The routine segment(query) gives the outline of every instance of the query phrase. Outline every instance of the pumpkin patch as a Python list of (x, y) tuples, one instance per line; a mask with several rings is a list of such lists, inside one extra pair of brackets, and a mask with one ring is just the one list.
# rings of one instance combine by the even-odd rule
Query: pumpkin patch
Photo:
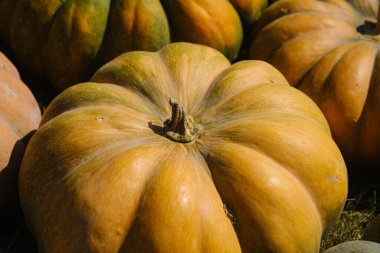
[(347, 177), (345, 164), (338, 148), (332, 138), (327, 121), (315, 103), (302, 92), (290, 86), (281, 73), (267, 63), (253, 60), (243, 61), (231, 65), (225, 56), (210, 47), (186, 43), (172, 43), (155, 52), (136, 51), (123, 54), (101, 67), (88, 82), (75, 85), (62, 92), (47, 107), (39, 128), (30, 141), (23, 159), (20, 174), (20, 198), (26, 222), (37, 241), (40, 252), (231, 252), (304, 252), (318, 252), (322, 234), (330, 230), (338, 218), (347, 197)]

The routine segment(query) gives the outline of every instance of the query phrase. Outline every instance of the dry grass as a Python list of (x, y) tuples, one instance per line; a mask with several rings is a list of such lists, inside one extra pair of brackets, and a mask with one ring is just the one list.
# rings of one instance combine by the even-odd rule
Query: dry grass
[(320, 251), (321, 253), (333, 246), (341, 243), (354, 240), (358, 240), (362, 238), (364, 230), (367, 225), (374, 217), (378, 212), (378, 208), (377, 204), (376, 192), (374, 192), (372, 197), (368, 199), (362, 199), (362, 197), (347, 199), (345, 207), (339, 219), (334, 228), (330, 233), (326, 234), (321, 243), (321, 247)]

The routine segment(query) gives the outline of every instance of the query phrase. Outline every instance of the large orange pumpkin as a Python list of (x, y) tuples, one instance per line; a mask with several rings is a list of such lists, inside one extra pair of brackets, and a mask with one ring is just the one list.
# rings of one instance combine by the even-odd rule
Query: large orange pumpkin
[(229, 252), (263, 252), (296, 253), (318, 252), (322, 234), (335, 223), (345, 202), (347, 191), (347, 178), (345, 164), (338, 148), (332, 139), (328, 125), (322, 113), (310, 98), (288, 84), (282, 75), (269, 64), (259, 61), (242, 61), (232, 65), (221, 53), (209, 47), (185, 43), (172, 43), (155, 53), (139, 51), (123, 54), (99, 69), (90, 82), (78, 84), (67, 89), (52, 101), (44, 114), (41, 125), (29, 143), (22, 164), (19, 183), (21, 201), (26, 221), (37, 240), (41, 252), (136, 252), (140, 253), (169, 252)]
[(257, 19), (261, 12), (267, 5), (267, 0), (157, 0), (75, 0), (71, 1), (53, 0), (1, 0), (0, 5), (0, 36), (12, 50), (11, 50), (18, 64), (30, 72), (35, 73), (47, 78), (58, 90), (62, 90), (78, 82), (87, 81), (99, 66), (123, 52), (137, 50), (155, 51), (172, 41), (185, 41), (207, 45), (216, 48), (226, 55), (231, 60), (237, 57), (242, 42), (243, 34), (242, 27), (250, 24)]
[(17, 218), (17, 214), (20, 214), (18, 195), (18, 174), (22, 158), (30, 133), (38, 127), (41, 117), (38, 105), (32, 93), (21, 79), (16, 68), (4, 54), (0, 52), (0, 232)]
[(379, 2), (366, 0), (356, 1), (331, 0), (327, 1), (305, 0), (284, 0), (273, 4), (265, 13), (257, 24), (255, 35), (250, 51), (250, 58), (264, 60), (272, 64), (283, 73), (292, 86), (297, 87), (311, 97), (319, 106), (328, 120), (335, 140), (342, 151), (349, 165), (366, 164), (380, 166), (380, 63), (379, 59), (380, 37), (380, 27), (375, 16)]

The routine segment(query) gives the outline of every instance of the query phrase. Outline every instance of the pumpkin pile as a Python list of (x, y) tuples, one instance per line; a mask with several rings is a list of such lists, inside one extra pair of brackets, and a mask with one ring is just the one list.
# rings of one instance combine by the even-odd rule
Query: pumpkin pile
[(243, 39), (243, 28), (251, 25), (260, 15), (262, 11), (267, 5), (267, 0), (160, 0), (75, 0), (71, 1), (53, 0), (45, 1), (37, 0), (0, 0), (0, 38), (11, 51), (17, 63), (24, 69), (36, 75), (46, 77), (55, 88), (60, 91), (76, 83), (88, 80), (98, 67), (123, 52), (137, 50), (155, 51), (167, 44), (174, 41), (185, 41), (202, 44), (218, 49), (231, 60), (237, 58)]
[[(4, 249), (3, 224), (10, 224), (10, 218), (19, 212), (24, 227), (32, 236), (39, 253), (158, 253), (162, 252), (211, 253), (320, 253), (322, 237), (332, 230), (344, 209), (349, 191), (350, 168), (361, 166), (375, 166), (380, 166), (380, 60), (380, 20), (378, 0), (138, 0), (48, 0), (0, 0), (0, 50), (6, 53), (0, 57), (0, 252), (15, 253), (8, 244)], [(55, 95), (41, 105), (42, 89), (49, 86)], [(335, 253), (354, 244), (345, 244), (329, 250)], [(359, 251), (369, 244), (359, 241), (355, 246)]]

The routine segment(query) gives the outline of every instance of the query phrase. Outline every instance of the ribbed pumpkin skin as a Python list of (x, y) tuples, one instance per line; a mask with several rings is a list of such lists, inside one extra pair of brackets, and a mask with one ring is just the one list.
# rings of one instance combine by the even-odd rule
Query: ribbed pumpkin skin
[(18, 175), (23, 153), (27, 143), (25, 139), (27, 135), (38, 127), (41, 117), (39, 108), (37, 103), (31, 92), (27, 87), (20, 79), (18, 71), (15, 67), (4, 54), (0, 52), (0, 230), (5, 229), (5, 224), (10, 223), (12, 219), (16, 218), (16, 212), (20, 213), (18, 197)]
[(307, 0), (284, 0), (274, 4), (267, 10), (258, 23), (255, 34), (255, 39), (251, 45), (250, 58), (264, 60), (270, 63), (282, 72), (292, 86), (297, 87), (313, 99), (322, 110), (330, 125), (333, 137), (342, 151), (347, 163), (351, 165), (363, 164), (380, 165), (380, 101), (380, 64), (379, 57), (380, 39), (379, 35), (364, 35), (356, 30), (360, 25), (363, 30), (364, 19), (371, 18), (376, 22), (376, 18), (373, 13), (377, 6), (369, 5), (370, 1), (354, 1), (354, 6), (342, 0), (321, 1)]
[[(55, 0), (1, 0), (0, 5), (0, 34), (4, 41), (10, 46), (18, 64), (33, 73), (44, 76), (60, 91), (76, 83), (88, 80), (98, 67), (120, 54), (128, 51), (139, 50), (155, 51), (172, 41), (184, 41), (206, 45), (218, 49), (231, 60), (236, 58), (242, 42), (242, 24), (250, 24), (257, 19), (261, 12), (267, 5), (267, 0), (227, 0), (86, 0), (73, 0), (69, 1)], [(240, 12), (242, 16), (242, 21), (239, 16)]]
[[(281, 74), (269, 64), (259, 61), (242, 61), (231, 65), (223, 55), (209, 47), (185, 43), (173, 43), (154, 53), (140, 51), (123, 54), (100, 68), (89, 82), (70, 87), (53, 100), (44, 114), (40, 127), (29, 143), (20, 172), (20, 197), (26, 221), (37, 240), (41, 252), (136, 252), (140, 253), (171, 252), (206, 252), (210, 253), (259, 252), (299, 253), (318, 252), (321, 235), (335, 223), (345, 202), (347, 191), (347, 177), (345, 164), (338, 148), (332, 139), (327, 122), (319, 109), (306, 95), (289, 85)], [(171, 141), (162, 134), (163, 122), (172, 116), (168, 101), (171, 96), (204, 128), (199, 137), (190, 144)]]

